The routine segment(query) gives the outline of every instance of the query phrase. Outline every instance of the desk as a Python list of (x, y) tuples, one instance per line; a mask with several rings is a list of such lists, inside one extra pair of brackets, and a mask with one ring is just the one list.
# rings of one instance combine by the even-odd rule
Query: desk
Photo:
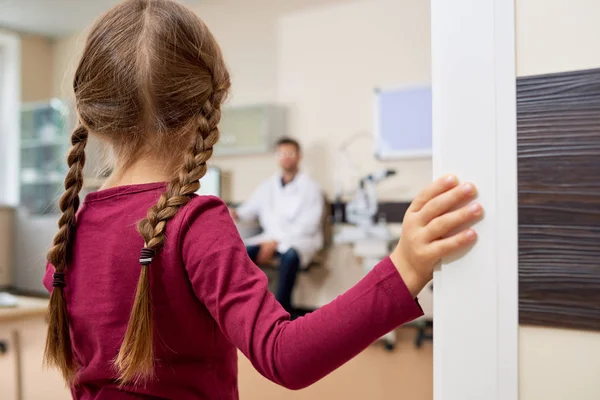
[(47, 369), (43, 367), (43, 357), (47, 327), (45, 317), (48, 304), (48, 299), (17, 296), (17, 306), (9, 308), (0, 308), (0, 388), (2, 400), (63, 400), (71, 397), (59, 372), (53, 369)]
[(7, 308), (0, 307), (0, 328), (3, 324), (20, 320), (45, 316), (47, 310), (49, 299), (44, 299), (28, 297), (16, 296), (17, 302), (17, 307), (5, 307)]

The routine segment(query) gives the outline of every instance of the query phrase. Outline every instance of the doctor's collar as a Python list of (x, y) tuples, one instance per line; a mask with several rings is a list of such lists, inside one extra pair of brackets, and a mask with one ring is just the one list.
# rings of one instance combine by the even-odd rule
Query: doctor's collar
[(300, 175), (300, 171), (297, 171), (292, 178), (292, 179), (285, 183), (284, 174), (283, 172), (280, 173), (279, 180), (281, 184), (282, 187), (284, 187), (292, 183), (297, 180), (298, 176)]

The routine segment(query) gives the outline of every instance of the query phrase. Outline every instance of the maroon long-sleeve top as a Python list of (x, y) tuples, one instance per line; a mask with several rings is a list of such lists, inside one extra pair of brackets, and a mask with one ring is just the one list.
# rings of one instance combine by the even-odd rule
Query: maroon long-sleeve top
[[(412, 297), (391, 261), (386, 258), (355, 286), (329, 304), (306, 316), (293, 321), (268, 290), (266, 276), (248, 257), (243, 243), (224, 203), (218, 198), (207, 196), (194, 197), (167, 225), (166, 242), (150, 267), (152, 301), (155, 335), (156, 379), (143, 386), (118, 388), (112, 364), (122, 341), (132, 306), (140, 270), (138, 259), (144, 241), (136, 231), (136, 224), (164, 191), (165, 183), (117, 187), (88, 194), (78, 214), (77, 231), (67, 275), (66, 293), (74, 353), (81, 367), (73, 394), (75, 399), (95, 400), (146, 399), (237, 399), (237, 348), (243, 352), (262, 375), (286, 388), (299, 389), (314, 383), (356, 355), (376, 339), (400, 325), (421, 315), (421, 309)], [(53, 268), (49, 265), (43, 282), (50, 291)]]

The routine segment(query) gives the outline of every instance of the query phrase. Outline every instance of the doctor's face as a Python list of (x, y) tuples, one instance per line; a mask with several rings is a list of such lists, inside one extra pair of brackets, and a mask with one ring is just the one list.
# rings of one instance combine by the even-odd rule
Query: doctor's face
[(298, 169), (301, 156), (298, 150), (295, 145), (291, 144), (280, 144), (277, 149), (277, 155), (279, 160), (279, 164), (282, 170), (288, 172), (293, 172)]

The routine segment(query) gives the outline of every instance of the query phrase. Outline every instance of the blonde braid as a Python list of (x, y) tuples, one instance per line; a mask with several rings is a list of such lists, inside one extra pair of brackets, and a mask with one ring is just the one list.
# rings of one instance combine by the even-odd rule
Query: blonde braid
[(180, 207), (188, 202), (191, 195), (198, 191), (200, 185), (199, 181), (207, 172), (207, 162), (213, 154), (213, 146), (217, 143), (219, 136), (218, 123), (220, 119), (220, 109), (208, 104), (202, 109), (211, 113), (207, 116), (199, 115), (197, 122), (198, 126), (195, 144), (188, 151), (185, 155), (183, 164), (180, 168), (176, 178), (170, 182), (166, 192), (162, 194), (156, 205), (148, 211), (147, 218), (139, 223), (138, 229), (146, 241), (146, 247), (155, 249), (159, 248), (164, 241), (164, 232), (167, 221), (175, 215)]
[(58, 367), (68, 382), (73, 382), (77, 369), (77, 364), (74, 358), (71, 343), (66, 301), (64, 290), (65, 282), (65, 274), (67, 267), (69, 254), (75, 233), (76, 219), (76, 214), (80, 204), (79, 193), (83, 185), (83, 168), (85, 164), (85, 148), (88, 137), (88, 130), (82, 125), (78, 125), (73, 132), (71, 138), (72, 147), (67, 158), (69, 169), (64, 182), (65, 192), (58, 203), (63, 214), (58, 222), (59, 230), (54, 238), (53, 245), (47, 256), (48, 260), (55, 268), (52, 284), (54, 288), (52, 292), (49, 306), (48, 317), (49, 322), (44, 357), (46, 364)]
[[(138, 229), (145, 242), (145, 251), (149, 250), (153, 252), (159, 250), (165, 240), (165, 231), (167, 222), (176, 215), (181, 206), (185, 205), (198, 190), (200, 186), (199, 180), (206, 174), (208, 161), (213, 154), (213, 146), (217, 143), (219, 136), (218, 124), (221, 116), (220, 107), (223, 96), (217, 92), (206, 103), (196, 121), (198, 126), (195, 143), (185, 154), (183, 164), (179, 169), (176, 178), (169, 182), (166, 192), (162, 194), (157, 203), (148, 211), (146, 219), (139, 222)], [(154, 364), (153, 347), (153, 335), (150, 290), (149, 263), (142, 263), (142, 267), (133, 308), (123, 343), (114, 364), (119, 372), (119, 378), (122, 383), (144, 381), (152, 377)]]

